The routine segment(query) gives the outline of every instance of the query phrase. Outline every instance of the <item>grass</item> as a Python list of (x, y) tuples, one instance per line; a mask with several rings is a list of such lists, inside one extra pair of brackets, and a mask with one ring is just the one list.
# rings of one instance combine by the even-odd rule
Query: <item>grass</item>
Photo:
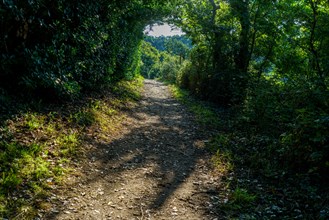
[(118, 132), (121, 123), (124, 118), (123, 109), (133, 105), (133, 103), (140, 98), (140, 93), (143, 82), (143, 78), (139, 77), (131, 81), (123, 81), (114, 86), (111, 91), (106, 91), (106, 94), (93, 94), (76, 103), (69, 103), (64, 106), (39, 106), (40, 111), (32, 111), (28, 106), (19, 113), (14, 116), (3, 117), (0, 126), (0, 219), (34, 219), (37, 209), (48, 207), (50, 204), (41, 204), (40, 201), (45, 201), (54, 185), (62, 185), (64, 177), (74, 171), (73, 167), (72, 160), (76, 160), (83, 155), (85, 142), (85, 137), (91, 133), (98, 138), (106, 139), (110, 133)]
[(232, 157), (232, 153), (228, 151), (223, 151), (217, 150), (217, 152), (212, 156), (211, 161), (214, 167), (220, 172), (225, 175), (228, 173), (233, 171), (234, 165)]
[(176, 85), (172, 84), (169, 87), (174, 97), (179, 101), (186, 105), (195, 115), (197, 120), (201, 125), (213, 128), (216, 128), (220, 126), (220, 121), (218, 116), (215, 110), (208, 105), (191, 97), (187, 91), (180, 88)]
[(219, 210), (227, 212), (227, 216), (235, 216), (237, 212), (243, 213), (244, 212), (248, 213), (251, 206), (252, 207), (256, 199), (256, 195), (249, 193), (247, 189), (249, 186), (243, 186), (244, 188), (239, 187), (236, 182), (237, 178), (235, 173), (237, 170), (236, 163), (241, 159), (236, 153), (237, 144), (234, 142), (235, 138), (235, 134), (231, 132), (230, 118), (224, 118), (218, 114), (218, 111), (206, 103), (198, 100), (191, 97), (187, 91), (181, 89), (175, 85), (170, 85), (171, 92), (176, 99), (188, 107), (195, 115), (198, 123), (202, 126), (214, 131), (210, 140), (207, 144), (207, 148), (212, 152), (211, 162), (215, 171), (219, 173), (220, 176), (223, 176), (223, 189), (227, 189), (222, 192), (218, 192), (221, 198), (225, 198), (223, 203), (217, 207)]
[[(251, 124), (243, 119), (244, 114), (237, 109), (225, 110), (220, 113), (227, 113), (227, 116), (220, 115), (211, 107), (197, 99), (191, 98), (190, 94), (174, 85), (170, 85), (171, 90), (175, 98), (187, 106), (196, 116), (198, 122), (203, 126), (205, 126), (212, 136), (207, 143), (207, 147), (212, 153), (211, 162), (213, 165), (215, 173), (221, 178), (221, 186), (218, 192), (218, 199), (214, 199), (214, 204), (217, 204), (217, 211), (226, 219), (328, 219), (328, 188), (324, 183), (318, 183), (320, 176), (314, 175), (311, 170), (307, 175), (301, 175), (296, 172), (292, 172), (284, 168), (285, 161), (279, 160), (277, 154), (272, 152), (282, 153), (278, 145), (279, 142), (271, 135), (258, 128), (256, 124)], [(303, 207), (304, 211), (301, 214), (299, 208), (296, 212), (296, 206)], [(300, 160), (297, 156), (295, 161)]]
[(32, 131), (33, 130), (39, 129), (45, 126), (45, 117), (43, 115), (39, 115), (35, 113), (27, 113), (22, 117), (24, 117), (26, 125), (27, 128)]
[(243, 208), (247, 208), (251, 206), (254, 202), (256, 200), (256, 196), (250, 193), (245, 189), (239, 187), (230, 193), (228, 202), (223, 206), (223, 208), (234, 211), (239, 210)]
[[(214, 109), (205, 103), (191, 97), (187, 91), (180, 88), (176, 85), (171, 84), (169, 88), (176, 99), (186, 105), (195, 115), (198, 123), (209, 128), (214, 129), (218, 129), (221, 125), (221, 120), (219, 116)], [(208, 147), (214, 154), (211, 160), (215, 168), (222, 173), (225, 174), (232, 171), (234, 166), (233, 163), (232, 154), (229, 150), (229, 143), (230, 139), (226, 135), (222, 134), (218, 134), (213, 137), (209, 143)]]

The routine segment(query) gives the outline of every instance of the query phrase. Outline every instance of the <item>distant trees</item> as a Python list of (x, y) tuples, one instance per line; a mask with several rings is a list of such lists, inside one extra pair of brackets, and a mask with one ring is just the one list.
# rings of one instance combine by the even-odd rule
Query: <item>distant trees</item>
[(167, 37), (163, 36), (159, 37), (145, 36), (141, 46), (142, 60), (141, 73), (144, 77), (149, 78), (162, 78), (169, 81), (174, 82), (176, 81), (177, 75), (181, 65), (185, 59), (187, 59), (189, 52), (192, 47), (190, 40), (184, 36), (169, 36)]
[[(144, 40), (147, 42), (151, 43), (151, 45), (160, 51), (168, 51), (173, 49), (174, 45), (180, 44), (179, 45), (179, 47), (181, 47), (187, 50), (192, 48), (192, 43), (190, 39), (184, 35), (178, 36), (180, 35), (176, 35), (172, 36), (162, 36), (158, 37), (148, 36), (144, 36)], [(178, 53), (174, 53), (177, 55), (178, 55)]]

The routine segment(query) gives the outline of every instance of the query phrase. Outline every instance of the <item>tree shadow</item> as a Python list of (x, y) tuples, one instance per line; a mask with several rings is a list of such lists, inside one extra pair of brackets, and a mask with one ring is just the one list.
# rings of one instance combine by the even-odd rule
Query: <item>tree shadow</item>
[[(102, 142), (89, 137), (85, 137), (85, 142), (94, 147), (92, 151), (88, 151), (87, 156), (90, 160), (83, 165), (81, 170), (87, 174), (86, 178), (78, 179), (71, 188), (79, 188), (80, 185), (90, 186), (94, 184), (101, 184), (106, 195), (113, 195), (114, 190), (120, 185), (128, 181), (140, 181), (141, 185), (145, 179), (145, 184), (149, 184), (149, 188), (135, 184), (135, 187), (143, 188), (143, 190), (134, 192), (132, 188), (129, 192), (136, 194), (134, 202), (128, 201), (127, 206), (135, 207), (134, 210), (142, 205), (153, 213), (162, 208), (181, 187), (193, 177), (193, 181), (202, 180), (197, 177), (200, 173), (195, 173), (198, 165), (201, 160), (207, 156), (207, 152), (199, 143), (208, 138), (206, 134), (194, 121), (194, 116), (185, 109), (186, 108), (172, 98), (164, 97), (156, 97), (160, 94), (155, 94), (142, 100), (139, 106), (128, 112), (130, 118), (132, 123), (127, 129), (122, 131), (118, 138), (108, 142)], [(191, 186), (188, 190), (199, 190), (204, 187), (204, 192), (210, 192), (206, 185), (189, 183)], [(180, 199), (191, 199), (193, 192), (183, 192)], [(55, 219), (63, 213), (59, 213), (50, 213), (46, 214), (47, 219)], [(202, 199), (208, 199), (208, 201), (197, 201), (201, 204), (193, 204), (202, 207), (210, 201), (209, 196)], [(59, 209), (60, 210), (66, 210), (65, 203)], [(151, 86), (163, 86), (160, 82)], [(137, 215), (141, 216), (143, 214), (139, 210)], [(102, 200), (102, 195), (96, 198)], [(209, 210), (203, 210), (204, 213), (209, 212)], [(78, 199), (84, 200), (84, 196)], [(129, 208), (125, 207), (122, 212)], [(98, 170), (92, 173), (91, 170)], [(84, 210), (77, 210), (78, 213)], [(117, 201), (114, 197), (112, 201)]]

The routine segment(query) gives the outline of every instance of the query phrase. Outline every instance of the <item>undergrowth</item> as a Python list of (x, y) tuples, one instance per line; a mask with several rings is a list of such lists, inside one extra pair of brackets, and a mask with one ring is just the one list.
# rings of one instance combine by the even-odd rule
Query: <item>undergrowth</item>
[(217, 205), (218, 212), (231, 219), (325, 219), (329, 216), (328, 201), (328, 186), (318, 181), (326, 178), (325, 176), (315, 175), (314, 170), (307, 173), (303, 173), (293, 167), (288, 167), (280, 157), (281, 153), (279, 144), (280, 140), (266, 132), (258, 129), (245, 122), (243, 112), (235, 110), (223, 109), (219, 111), (214, 107), (196, 99), (190, 96), (188, 92), (179, 88), (175, 85), (170, 85), (171, 90), (175, 98), (187, 106), (195, 115), (197, 120), (201, 126), (206, 127), (208, 131), (212, 131), (212, 137), (207, 143), (207, 147), (212, 154), (211, 161), (215, 170), (222, 179), (223, 188), (219, 190), (218, 201), (213, 202)]
[(212, 108), (208, 105), (200, 101), (195, 101), (197, 100), (190, 96), (188, 91), (181, 89), (177, 86), (173, 84), (169, 85), (169, 86), (172, 93), (175, 98), (189, 107), (189, 108), (195, 115), (197, 120), (201, 125), (209, 127), (216, 128), (221, 126), (220, 122), (218, 119), (218, 114), (214, 108)]
[[(85, 152), (85, 137), (91, 135), (99, 139), (108, 139), (111, 134), (117, 131), (124, 117), (123, 108), (129, 108), (134, 102), (140, 98), (140, 91), (143, 84), (141, 76), (131, 81), (122, 81), (117, 84), (102, 94), (92, 94), (76, 103), (65, 103), (59, 106), (44, 105), (40, 105), (36, 108), (33, 106), (25, 106), (21, 109), (20, 113), (10, 116), (10, 111), (7, 111), (8, 116), (1, 121), (0, 134), (0, 219), (32, 219), (36, 214), (36, 210), (40, 208), (45, 208), (49, 207), (43, 203), (49, 195), (52, 188), (63, 183), (63, 178), (67, 175), (73, 172), (73, 160), (75, 160)], [(30, 109), (39, 109), (39, 111), (32, 110)]]

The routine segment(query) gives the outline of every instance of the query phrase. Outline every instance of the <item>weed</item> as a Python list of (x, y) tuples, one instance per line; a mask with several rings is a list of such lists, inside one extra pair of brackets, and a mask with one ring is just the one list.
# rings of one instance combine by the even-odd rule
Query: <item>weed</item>
[(217, 135), (211, 139), (210, 143), (208, 144), (208, 148), (215, 152), (217, 152), (218, 149), (222, 149), (225, 148), (225, 149), (229, 147), (229, 141), (230, 141), (229, 137), (225, 134), (219, 134)]
[(6, 212), (6, 198), (2, 195), (0, 193), (0, 218), (3, 217)]
[(226, 174), (233, 170), (234, 166), (233, 164), (232, 155), (229, 151), (225, 151), (221, 152), (220, 150), (217, 150), (216, 154), (212, 156), (211, 160), (215, 168), (219, 171), (224, 174)]
[(59, 135), (61, 136), (57, 137), (56, 142), (60, 147), (60, 152), (62, 156), (74, 155), (78, 152), (76, 152), (78, 144), (79, 144), (79, 138), (77, 133), (73, 131), (71, 131), (71, 134), (65, 135)]
[(10, 169), (9, 171), (5, 172), (3, 172), (0, 181), (0, 185), (2, 189), (3, 192), (1, 193), (5, 193), (7, 191), (14, 189), (21, 184), (23, 180), (19, 177), (14, 169)]
[(199, 101), (196, 100), (191, 97), (190, 96), (188, 92), (182, 89), (175, 85), (170, 85), (169, 87), (173, 95), (176, 99), (184, 104), (194, 113), (199, 124), (203, 125), (203, 126), (215, 128), (218, 127), (220, 122), (218, 117), (214, 110), (209, 106), (205, 105), (203, 102)]
[(100, 109), (103, 104), (100, 100), (95, 100), (91, 102), (90, 107), (93, 111), (94, 110)]
[(118, 99), (112, 99), (110, 102), (111, 105), (117, 108), (122, 108), (124, 106), (124, 102), (122, 100)]
[(44, 147), (44, 146), (41, 145), (36, 143), (33, 143), (27, 147), (29, 147), (29, 150), (27, 150), (31, 153), (29, 154), (36, 155), (41, 152)]
[(53, 168), (53, 172), (56, 177), (62, 176), (66, 171), (66, 170), (61, 163)]
[(49, 163), (44, 160), (40, 157), (36, 157), (38, 158), (35, 158), (35, 167), (34, 176), (37, 180), (39, 179), (48, 177), (50, 175), (49, 164)]
[(49, 123), (46, 127), (46, 131), (48, 134), (52, 134), (56, 132), (56, 124), (52, 123)]
[(28, 204), (23, 204), (26, 202), (22, 201), (20, 206), (18, 210), (17, 211), (18, 214), (13, 218), (14, 220), (23, 219), (31, 219), (36, 215), (36, 211), (34, 207), (33, 207)]
[[(79, 106), (69, 110), (54, 111), (45, 114), (41, 113), (31, 113), (19, 114), (15, 117), (2, 122), (0, 126), (0, 219), (4, 218), (9, 219), (34, 219), (37, 208), (47, 207), (47, 204), (40, 203), (37, 201), (44, 201), (47, 194), (47, 190), (51, 184), (63, 184), (64, 175), (74, 170), (70, 168), (70, 158), (76, 155), (82, 141), (80, 138), (83, 134), (78, 133), (84, 131), (85, 127), (90, 126), (95, 130), (100, 131), (98, 135), (106, 135), (117, 128), (122, 120), (123, 116), (120, 112), (120, 108), (127, 107), (127, 103), (133, 103), (133, 101), (139, 99), (142, 82), (141, 78), (127, 82), (120, 82), (117, 87), (117, 94), (124, 94), (123, 97), (118, 96), (109, 100), (94, 98), (83, 107)], [(22, 196), (22, 199), (13, 199), (12, 193)], [(27, 201), (24, 196), (27, 193), (32, 200)], [(27, 105), (25, 109), (29, 109)]]
[(188, 102), (187, 101), (187, 99), (189, 95), (189, 93), (185, 90), (180, 89), (178, 86), (174, 85), (169, 85), (169, 87), (174, 97), (178, 100), (184, 103)]
[(28, 129), (33, 130), (35, 130), (43, 127), (45, 123), (44, 118), (45, 117), (40, 116), (35, 113), (27, 113), (24, 118), (25, 120), (26, 125)]
[(140, 100), (141, 96), (140, 89), (142, 88), (143, 82), (143, 77), (141, 76), (139, 76), (134, 79), (135, 80), (127, 81), (122, 81), (116, 84), (112, 89), (114, 93), (115, 94), (119, 96), (123, 101), (128, 102)]
[(90, 110), (85, 110), (87, 109), (83, 110), (82, 110), (70, 115), (70, 121), (77, 124), (81, 126), (90, 126), (94, 124), (95, 123), (95, 119), (94, 112)]
[(199, 123), (205, 126), (216, 127), (217, 127), (218, 121), (219, 121), (217, 116), (214, 112), (214, 111), (200, 103), (196, 103), (192, 105), (190, 107), (192, 111), (196, 116)]
[(241, 208), (250, 206), (255, 200), (256, 198), (256, 196), (249, 193), (248, 192), (246, 189), (243, 189), (238, 187), (238, 188), (233, 191), (230, 196), (230, 200), (228, 204), (229, 204), (230, 208), (235, 209), (239, 209)]

